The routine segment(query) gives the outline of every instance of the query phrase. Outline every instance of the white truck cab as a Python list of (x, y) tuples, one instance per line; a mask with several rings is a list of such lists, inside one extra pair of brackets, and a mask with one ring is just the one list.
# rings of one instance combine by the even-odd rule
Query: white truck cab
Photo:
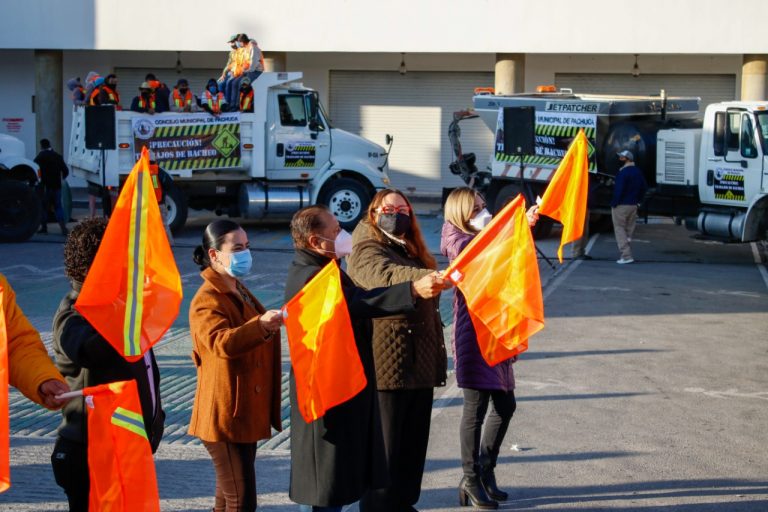
[(302, 85), (300, 72), (262, 73), (252, 84), (254, 91), (254, 113), (225, 112), (217, 116), (204, 113), (164, 113), (152, 115), (126, 111), (115, 112), (116, 149), (104, 151), (104, 176), (101, 171), (102, 161), (101, 151), (85, 148), (85, 109), (75, 110), (69, 159), (73, 174), (97, 185), (116, 187), (122, 183), (133, 166), (143, 146), (150, 148), (161, 168), (173, 176), (175, 186), (167, 193), (170, 223), (174, 230), (184, 225), (188, 207), (250, 218), (288, 218), (301, 207), (318, 203), (327, 205), (345, 228), (352, 228), (362, 217), (374, 192), (389, 185), (387, 170), (388, 153), (382, 146), (333, 126), (319, 103), (317, 92)]
[(741, 241), (764, 240), (768, 229), (768, 102), (733, 102), (713, 103), (706, 108), (702, 129), (673, 130), (660, 130), (658, 134), (657, 159), (657, 183), (669, 186), (687, 187), (697, 192), (701, 207), (697, 217), (688, 222), (690, 227), (694, 227), (704, 234)]

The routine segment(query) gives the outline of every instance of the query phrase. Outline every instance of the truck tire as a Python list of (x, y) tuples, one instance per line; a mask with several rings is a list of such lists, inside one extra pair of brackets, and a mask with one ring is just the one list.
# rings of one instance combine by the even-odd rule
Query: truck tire
[[(501, 188), (496, 195), (494, 206), (494, 214), (497, 213), (520, 193), (520, 186), (517, 184), (509, 184)], [(532, 231), (534, 239), (544, 239), (550, 236), (554, 222), (551, 218), (541, 215)]]
[(40, 199), (34, 189), (26, 184), (15, 180), (1, 180), (0, 185), (0, 242), (23, 242), (32, 237), (40, 225), (42, 210)]
[(167, 209), (167, 221), (173, 234), (177, 234), (185, 224), (188, 214), (188, 205), (186, 196), (182, 190), (174, 185), (166, 187), (164, 204), (159, 205)]
[(327, 206), (338, 220), (341, 227), (350, 232), (365, 215), (371, 198), (370, 194), (362, 184), (352, 179), (347, 178), (331, 179), (323, 187), (318, 198), (318, 203)]

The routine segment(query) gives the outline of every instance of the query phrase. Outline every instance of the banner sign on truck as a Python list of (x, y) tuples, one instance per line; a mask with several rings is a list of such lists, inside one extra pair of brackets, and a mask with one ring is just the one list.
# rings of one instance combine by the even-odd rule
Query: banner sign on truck
[[(524, 160), (525, 165), (546, 166), (556, 167), (567, 151), (568, 147), (575, 137), (580, 129), (584, 128), (586, 137), (590, 143), (590, 172), (595, 171), (594, 151), (597, 120), (597, 115), (583, 112), (598, 112), (594, 109), (584, 108), (590, 105), (579, 104), (580, 108), (573, 112), (566, 109), (547, 109), (535, 112), (535, 155), (525, 155)], [(504, 154), (504, 136), (503, 109), (499, 109), (497, 120), (495, 152), (495, 158), (497, 162), (519, 163), (519, 156), (508, 155)]]
[(217, 116), (202, 114), (191, 116), (138, 116), (133, 119), (134, 151), (137, 161), (144, 146), (150, 149), (154, 158), (162, 168), (168, 171), (183, 169), (202, 169), (211, 168), (215, 169), (236, 168), (241, 166), (240, 117), (240, 113), (228, 113)]

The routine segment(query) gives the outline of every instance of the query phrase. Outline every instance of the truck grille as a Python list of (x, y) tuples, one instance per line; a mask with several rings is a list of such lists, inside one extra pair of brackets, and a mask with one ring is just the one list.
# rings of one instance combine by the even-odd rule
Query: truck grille
[(664, 166), (664, 183), (674, 183), (685, 184), (685, 143), (681, 141), (665, 141)]

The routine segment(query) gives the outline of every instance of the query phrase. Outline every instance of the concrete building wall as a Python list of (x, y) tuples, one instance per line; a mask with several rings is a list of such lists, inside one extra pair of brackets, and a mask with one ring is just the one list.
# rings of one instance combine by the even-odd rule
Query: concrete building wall
[(606, 54), (649, 53), (715, 54), (768, 53), (768, 39), (763, 37), (760, 22), (768, 17), (768, 2), (761, 0), (736, 0), (727, 5), (717, 0), (650, 0), (640, 3), (623, 0), (592, 0), (588, 2), (521, 0), (391, 0), (387, 2), (336, 0), (298, 0), (288, 3), (276, 0), (223, 4), (202, 0), (134, 0), (128, 3), (121, 0), (6, 0), (0, 24), (0, 48), (31, 49), (47, 48), (58, 49), (213, 51), (225, 48), (226, 37), (233, 32), (247, 32), (258, 39), (264, 49), (291, 52), (526, 53), (601, 53)]

